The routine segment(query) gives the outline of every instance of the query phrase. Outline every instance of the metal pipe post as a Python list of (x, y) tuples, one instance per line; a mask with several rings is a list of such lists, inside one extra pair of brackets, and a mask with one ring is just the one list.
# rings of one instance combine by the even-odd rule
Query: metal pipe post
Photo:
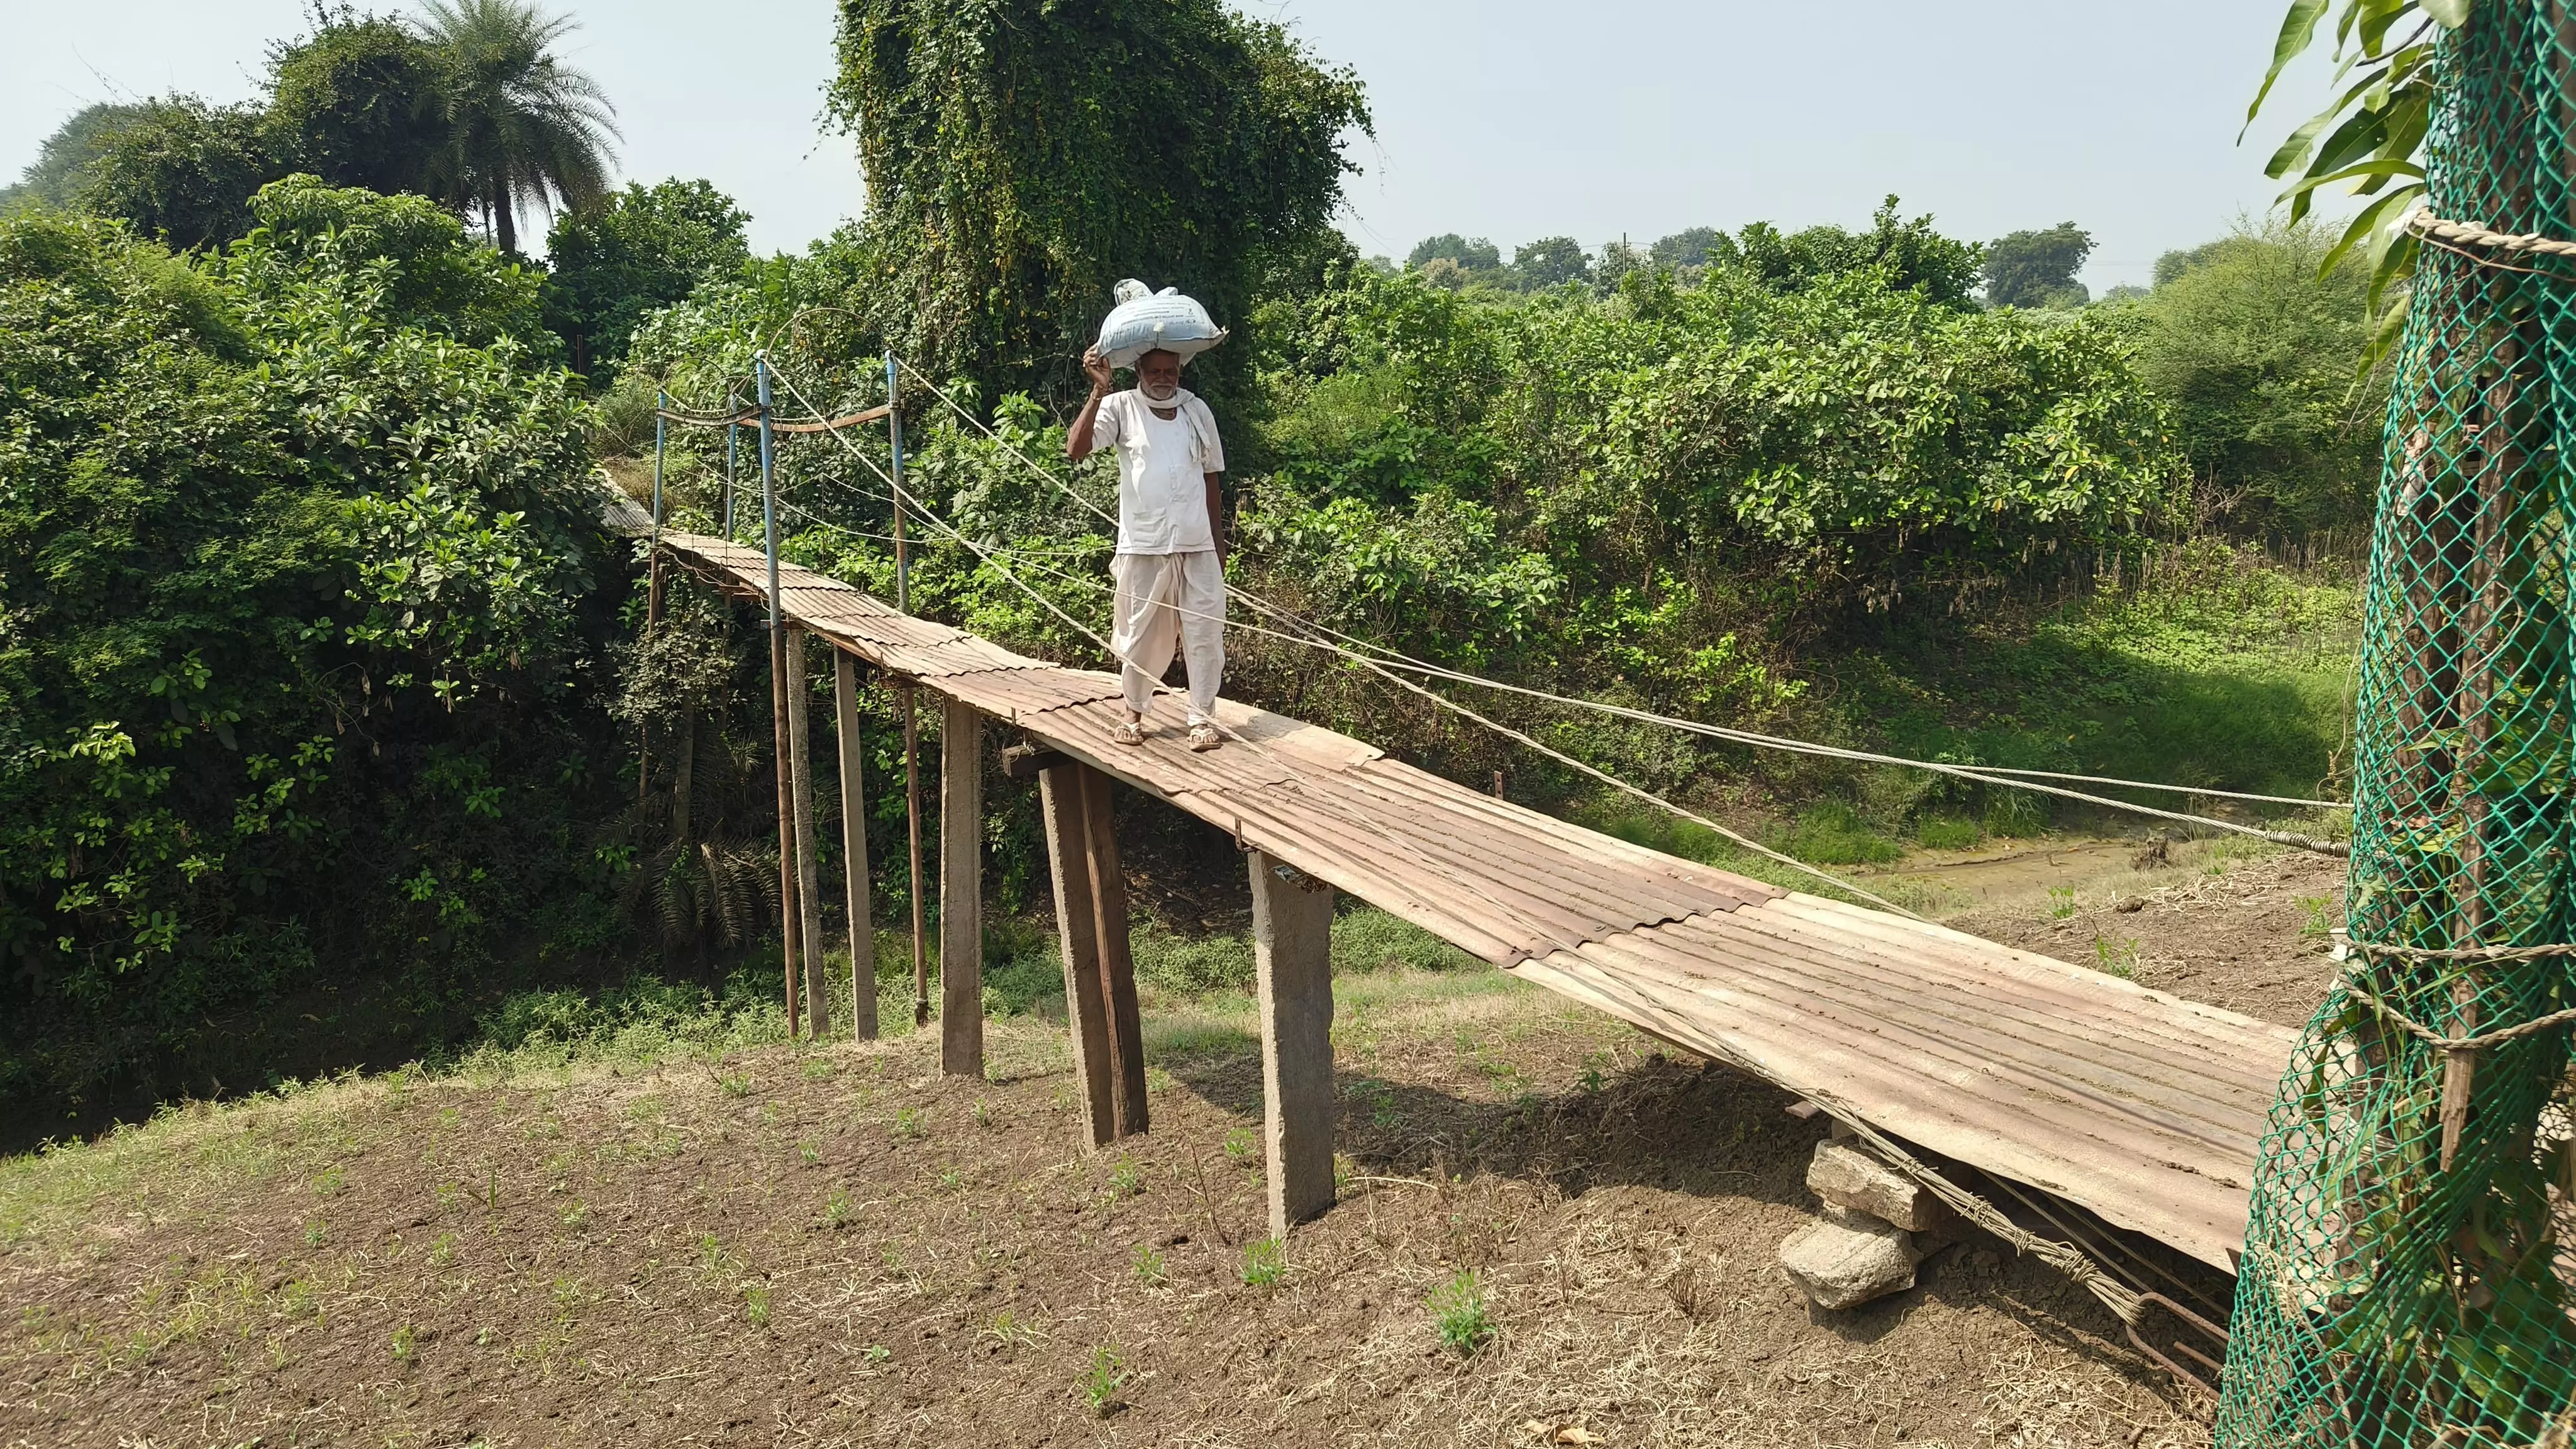
[(893, 503), (893, 533), (896, 550), (898, 610), (909, 613), (908, 580), (908, 562), (903, 485), (903, 438), (899, 404), (899, 373), (897, 360), (889, 348), (885, 361), (888, 395), (888, 419), (891, 454), (890, 480)]
[(786, 644), (778, 561), (770, 381), (765, 351), (754, 356), (758, 404), (759, 446), (767, 569), (769, 635), (773, 692), (773, 714), (779, 831), (782, 946), (787, 1017), (792, 1040), (797, 1034), (799, 1023), (798, 925), (799, 911), (793, 801), (792, 756), (788, 725)]
[[(915, 690), (907, 684), (901, 688), (906, 761), (911, 917), (915, 995), (914, 1018), (916, 1028), (928, 1022), (926, 922), (923, 890), (921, 811), (918, 763), (918, 740)], [(889, 348), (885, 358), (891, 461), (890, 475), (897, 574), (898, 611), (909, 613), (908, 574), (909, 560), (903, 489), (903, 448), (899, 401), (899, 363)]]
[[(739, 431), (738, 421), (727, 423), (727, 466), (722, 507), (722, 533), (729, 542), (733, 538), (735, 523), (735, 486)], [(739, 394), (728, 393), (728, 415), (738, 418), (740, 410)]]

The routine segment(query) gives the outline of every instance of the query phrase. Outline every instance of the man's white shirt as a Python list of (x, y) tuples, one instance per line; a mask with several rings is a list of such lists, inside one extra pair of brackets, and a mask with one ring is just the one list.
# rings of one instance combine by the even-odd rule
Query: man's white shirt
[(1117, 553), (1166, 555), (1215, 549), (1212, 522), (1208, 516), (1204, 475), (1226, 470), (1221, 441), (1213, 417), (1203, 401), (1185, 389), (1176, 392), (1177, 415), (1168, 421), (1154, 415), (1152, 401), (1133, 388), (1105, 396), (1095, 416), (1093, 442), (1096, 449), (1117, 448), (1120, 469)]

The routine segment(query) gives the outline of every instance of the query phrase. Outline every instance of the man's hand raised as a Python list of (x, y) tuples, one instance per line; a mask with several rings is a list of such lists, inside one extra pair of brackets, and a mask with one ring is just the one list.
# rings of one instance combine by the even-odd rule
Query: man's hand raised
[(1086, 349), (1082, 359), (1082, 367), (1092, 383), (1092, 394), (1095, 398), (1106, 396), (1113, 388), (1113, 369), (1107, 360), (1102, 357), (1096, 345)]

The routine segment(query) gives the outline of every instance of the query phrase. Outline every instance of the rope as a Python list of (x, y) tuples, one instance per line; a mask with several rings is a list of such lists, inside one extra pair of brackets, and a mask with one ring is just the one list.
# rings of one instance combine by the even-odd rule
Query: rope
[[(2399, 1009), (2356, 971), (2346, 969), (2337, 983), (2372, 1008), (2375, 1013), (2427, 1044), (2449, 1051), (2470, 1052), (2576, 1023), (2576, 1008), (2559, 1011), (2511, 1026), (2457, 1037), (2430, 1027)], [(2376, 960), (2487, 963), (2526, 961), (2576, 954), (2576, 946), (2562, 944), (2439, 948), (2417, 948), (2352, 941), (2346, 943), (2349, 952)]]
[[(1581, 943), (1559, 941), (1555, 932), (1409, 844), (1363, 806), (1355, 820), (1325, 792), (1318, 791), (1310, 801), (1319, 809), (1341, 815), (1345, 824), (1358, 825), (1491, 906), (1541, 941), (1565, 950)], [(900, 504), (910, 504), (915, 514), (952, 539), (965, 545), (1016, 587), (1124, 664), (1131, 663), (1104, 639), (994, 559), (989, 551), (932, 513), (835, 429), (830, 434), (887, 484)], [(1251, 749), (1251, 743), (1218, 720), (1207, 722), (1242, 748)], [(1292, 757), (1272, 756), (1302, 778), (1307, 772)], [(783, 371), (774, 374), (802, 402), (805, 398)], [(1238, 822), (1236, 839), (1242, 840)]]
[(2576, 259), (2576, 242), (2549, 237), (2541, 233), (2516, 234), (2501, 232), (2473, 224), (2439, 218), (2427, 207), (2419, 207), (2409, 213), (2403, 225), (2405, 229), (2431, 240), (2512, 252)]
[[(2104, 1270), (2093, 1258), (2074, 1245), (2039, 1236), (2020, 1227), (1983, 1198), (1953, 1183), (1894, 1143), (1851, 1110), (1823, 1095), (1811, 1095), (1818, 1105), (1883, 1156), (1890, 1165), (1914, 1179), (1971, 1222), (2011, 1245), (2016, 1252), (2036, 1257), (2088, 1289), (2125, 1324), (2133, 1327), (2142, 1319), (2143, 1301), (2137, 1291)], [(1482, 716), (1415, 683), (1385, 672), (1376, 662), (1346, 649), (1337, 650), (1393, 682), (1592, 776), (1715, 831), (1766, 856), (1827, 881), (1901, 915), (1922, 919), (1827, 873), (1776, 852)], [(1116, 658), (1106, 641), (993, 558), (990, 552), (934, 515), (834, 430), (833, 435), (893, 489), (897, 507), (909, 505), (924, 521), (977, 554), (1023, 592)], [(802, 393), (781, 373), (780, 380), (803, 401)]]
[[(1677, 805), (1540, 742), (1526, 734), (1499, 723), (1415, 683), (1387, 672), (1372, 659), (1320, 640), (1299, 637), (1220, 617), (1218, 622), (1290, 643), (1328, 650), (1372, 670), (1398, 686), (1617, 789), (1648, 802), (1711, 831), (1749, 851), (1809, 875), (1894, 914), (1922, 922), (1924, 917), (1839, 877), (1766, 846), (1722, 824)], [(1109, 585), (1040, 563), (1029, 566), (1096, 591), (1106, 591)], [(944, 522), (928, 515), (917, 500), (906, 494), (902, 502), (910, 506), (914, 515), (963, 541), (963, 536)], [(999, 547), (990, 551), (969, 542), (969, 546), (991, 563), (993, 552), (1010, 553), (1015, 551)], [(1115, 658), (1115, 651), (1099, 636), (1085, 629), (1081, 630)], [(1174, 604), (1166, 606), (1191, 617), (1206, 618), (1204, 613)], [(997, 570), (1025, 591), (1029, 587), (997, 564)], [(838, 528), (801, 510), (791, 510), (827, 528)], [(890, 500), (852, 488), (853, 493), (882, 502)], [(873, 469), (873, 461), (862, 458)], [(1239, 597), (1251, 598), (1234, 590)]]
[[(2050, 794), (2101, 807), (2222, 831), (2330, 856), (2348, 857), (2350, 847), (2303, 833), (2252, 826), (2036, 782), (2043, 779), (2068, 780), (2110, 787), (2166, 791), (2326, 809), (2350, 808), (2341, 802), (2223, 791), (2061, 772), (1963, 766), (1856, 750), (1733, 728), (1507, 683), (1438, 666), (1307, 619), (1229, 583), (1228, 594), (1259, 613), (1293, 623), (1306, 633), (1294, 636), (1225, 618), (1226, 626), (1333, 653), (1464, 716), (1607, 781), (1609, 777), (1445, 698), (1386, 673), (1396, 669), (1699, 734), (1755, 748), (1935, 772), (1980, 784)], [(941, 388), (899, 358), (896, 363), (972, 427), (1045, 482), (1114, 527), (1116, 518), (1012, 445)], [(1619, 786), (1767, 857), (1779, 859), (1902, 914), (1910, 914), (1848, 884), (1752, 842), (1737, 833), (1618, 782)]]
[[(2154, 790), (2328, 809), (2350, 808), (2341, 802), (2221, 791), (2060, 772), (1959, 766), (1841, 748), (1707, 724), (1643, 710), (1518, 686), (1450, 670), (1316, 624), (1231, 584), (1228, 592), (1255, 610), (1282, 617), (1378, 655), (1391, 666), (1630, 719), (1704, 734), (1760, 748), (1928, 770), (1987, 784), (2050, 793), (2096, 805), (2243, 834), (2272, 843), (2337, 856), (2348, 856), (2349, 848), (2295, 832), (2275, 831), (2001, 777), (2060, 779), (2120, 788)], [(954, 412), (1041, 479), (1114, 527), (1116, 518), (1015, 447), (929, 379), (898, 358), (898, 364)], [(1326, 647), (1321, 640), (1301, 640), (1316, 647)]]
[(1916, 1181), (1969, 1221), (2011, 1245), (2017, 1253), (2032, 1256), (2080, 1283), (2127, 1325), (2134, 1327), (2142, 1320), (2143, 1295), (2104, 1268), (2078, 1246), (2034, 1234), (2013, 1221), (1984, 1198), (1952, 1182), (1893, 1142), (1852, 1111), (1827, 1096), (1809, 1092), (1806, 1097), (1870, 1147), (1889, 1165)]
[(711, 428), (733, 425), (746, 425), (758, 422), (758, 411), (747, 409), (731, 415), (706, 415), (664, 408), (655, 410), (655, 417), (685, 425)]

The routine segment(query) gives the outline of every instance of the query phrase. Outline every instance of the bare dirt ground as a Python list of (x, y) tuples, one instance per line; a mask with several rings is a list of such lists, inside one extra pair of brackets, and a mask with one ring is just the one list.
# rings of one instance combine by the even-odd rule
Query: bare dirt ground
[(2003, 890), (1945, 922), (1955, 928), (2081, 965), (2126, 969), (2137, 983), (2293, 1027), (2304, 1026), (2334, 977), (2326, 928), (2342, 920), (2346, 863), (2339, 858), (2294, 851), (2248, 858), (2211, 843), (2168, 847), (2159, 861), (2150, 848), (2125, 842), (2083, 852), (2086, 867), (2051, 879), (2040, 889)]
[[(1496, 973), (1378, 974), (1345, 982), (1337, 1025), (1345, 1178), (1338, 1207), (1288, 1239), (1274, 1282), (1260, 1251), (1259, 1057), (1221, 1004), (1159, 1039), (1150, 1134), (1104, 1154), (1076, 1153), (1070, 1079), (1057, 1029), (1026, 1016), (993, 1025), (991, 1081), (941, 1079), (927, 1038), (625, 1070), (601, 1064), (347, 1082), (246, 1104), (184, 1110), (97, 1143), (0, 1167), (0, 1446), (831, 1444), (2125, 1446), (2205, 1444), (2203, 1412), (2126, 1345), (2112, 1317), (2048, 1270), (1975, 1237), (1928, 1260), (1916, 1289), (1845, 1314), (1814, 1311), (1779, 1276), (1775, 1246), (1816, 1211), (1802, 1174), (1822, 1124), (1795, 1121), (1773, 1087), (1661, 1050), (1624, 1028)], [(2297, 902), (2339, 874), (2289, 860), (2106, 871), (2062, 898), (1999, 897), (1959, 924), (2068, 958), (2101, 934), (2133, 941), (2137, 979), (2290, 1021), (2323, 985)], [(1470, 1355), (1443, 1346), (1425, 1300), (1465, 1272), (1481, 1287), (1494, 1336)]]

